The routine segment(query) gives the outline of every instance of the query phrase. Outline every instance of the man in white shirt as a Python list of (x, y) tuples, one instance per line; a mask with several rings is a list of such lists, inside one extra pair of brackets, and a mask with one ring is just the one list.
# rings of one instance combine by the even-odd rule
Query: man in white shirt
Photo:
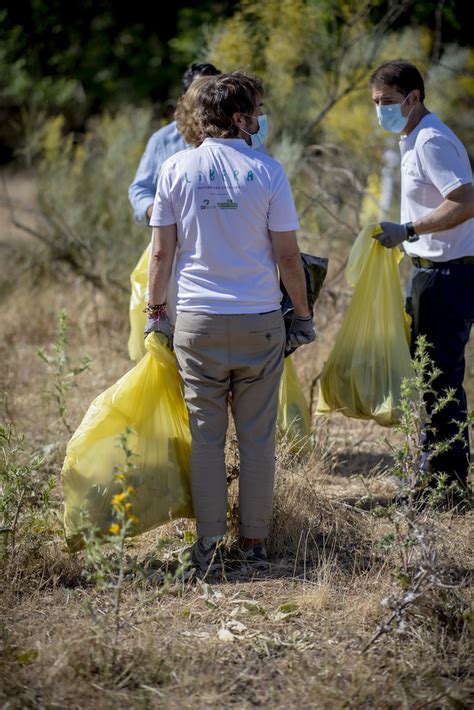
[[(259, 81), (239, 72), (209, 78), (198, 94), (195, 117), (205, 138), (201, 146), (172, 156), (162, 166), (150, 223), (153, 228), (149, 281), (148, 329), (171, 335), (165, 303), (173, 259), (176, 251), (177, 311), (174, 344), (189, 415), (192, 439), (191, 456), (191, 481), (198, 536), (197, 542), (188, 550), (192, 566), (203, 571), (222, 565), (222, 540), (226, 530), (227, 490), (224, 451), (228, 423), (227, 406), (231, 404), (240, 453), (239, 511), (241, 555), (247, 562), (266, 564), (265, 544), (272, 510), (276, 421), (279, 385), (285, 349), (313, 341), (315, 336), (307, 301), (305, 279), (295, 231), (299, 225), (290, 186), (281, 164), (258, 150), (266, 120), (261, 111), (263, 90)], [(280, 307), (281, 296), (277, 267), (296, 310), (287, 337)]]
[[(382, 222), (383, 233), (376, 237), (387, 248), (401, 246), (411, 258), (413, 265), (411, 301), (413, 348), (417, 336), (423, 334), (432, 346), (428, 353), (442, 373), (433, 383), (435, 392), (427, 396), (426, 402), (432, 429), (425, 430), (422, 444), (426, 450), (426, 464), (434, 485), (438, 474), (445, 473), (449, 483), (458, 483), (466, 491), (470, 460), (466, 394), (463, 387), (465, 366), (464, 355), (474, 317), (474, 191), (471, 168), (466, 150), (454, 133), (424, 105), (424, 80), (417, 68), (404, 60), (388, 61), (377, 68), (370, 78), (370, 84), (379, 122), (383, 129), (400, 134), (401, 168), (401, 224)], [(447, 452), (432, 458), (427, 454), (435, 443), (454, 438), (459, 430), (458, 421), (463, 426), (462, 437), (452, 442)], [(454, 389), (456, 399), (437, 413), (435, 406), (448, 387)]]

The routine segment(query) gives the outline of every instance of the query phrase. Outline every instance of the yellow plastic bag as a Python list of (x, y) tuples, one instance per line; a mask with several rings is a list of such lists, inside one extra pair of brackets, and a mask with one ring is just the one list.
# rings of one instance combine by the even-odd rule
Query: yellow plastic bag
[(145, 355), (144, 331), (147, 317), (143, 311), (146, 306), (146, 296), (148, 276), (148, 269), (151, 245), (148, 245), (142, 254), (138, 262), (130, 276), (131, 288), (131, 294), (129, 306), (130, 332), (128, 343), (128, 350), (130, 359), (137, 362)]
[(292, 453), (300, 455), (307, 453), (311, 447), (311, 427), (310, 412), (293, 363), (290, 357), (285, 358), (284, 371), (280, 382), (277, 427), (280, 437), (284, 437), (288, 444)]
[(413, 376), (409, 347), (409, 323), (404, 312), (402, 291), (399, 272), (399, 263), (403, 255), (399, 249), (385, 249), (373, 236), (381, 231), (379, 225), (370, 224), (360, 232), (352, 248), (345, 275), (348, 283), (354, 287), (354, 293), (332, 351), (321, 375), (317, 413), (339, 411), (347, 416), (363, 419), (373, 419), (383, 426), (390, 426), (398, 422), (402, 380)]
[[(151, 243), (145, 249), (130, 276), (131, 286), (131, 295), (129, 307), (130, 329), (128, 348), (130, 359), (138, 362), (145, 353), (144, 337), (143, 336), (147, 316), (144, 312), (147, 300), (147, 288), (149, 263), (151, 248)], [(175, 257), (167, 291), (167, 315), (173, 325), (176, 320), (177, 286), (175, 274), (176, 257)]]
[(123, 472), (126, 460), (125, 453), (119, 442), (120, 436), (132, 428), (126, 443), (133, 453), (131, 470), (127, 471), (126, 483), (135, 489), (130, 499), (133, 515), (137, 517), (132, 534), (139, 534), (177, 517), (193, 517), (189, 471), (190, 441), (189, 424), (174, 355), (153, 332), (146, 340), (147, 353), (135, 367), (93, 401), (80, 425), (68, 444), (61, 476), (65, 502), (64, 524), (68, 544), (74, 549), (80, 547), (81, 509), (85, 512), (92, 523), (105, 533), (113, 521), (111, 499), (117, 491), (115, 478), (116, 472)]

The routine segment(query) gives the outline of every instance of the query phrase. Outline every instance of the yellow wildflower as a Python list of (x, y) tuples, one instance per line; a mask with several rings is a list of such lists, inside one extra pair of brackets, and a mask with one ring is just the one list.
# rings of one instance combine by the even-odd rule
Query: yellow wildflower
[(122, 492), (124, 493), (115, 494), (112, 499), (112, 505), (117, 506), (115, 505), (120, 505), (125, 498), (126, 498), (128, 494), (126, 492)]
[(117, 523), (113, 523), (109, 528), (109, 533), (114, 535), (119, 533), (120, 531), (120, 525)]

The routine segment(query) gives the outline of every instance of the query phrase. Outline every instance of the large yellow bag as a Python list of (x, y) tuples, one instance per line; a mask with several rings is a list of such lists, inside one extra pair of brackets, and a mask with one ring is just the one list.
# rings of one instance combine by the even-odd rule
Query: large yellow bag
[(391, 426), (399, 421), (402, 378), (412, 378), (413, 372), (409, 349), (409, 323), (404, 312), (403, 299), (399, 270), (402, 253), (399, 249), (387, 249), (372, 237), (381, 231), (379, 225), (370, 224), (360, 232), (352, 248), (345, 276), (349, 285), (354, 287), (354, 293), (335, 343), (321, 375), (317, 413), (339, 411), (346, 416), (374, 420), (383, 426)]
[[(281, 381), (279, 393), (278, 432), (290, 442), (292, 451), (301, 453), (308, 450), (311, 424), (310, 419), (310, 412), (300, 385), (297, 374), (290, 357), (286, 357), (284, 371)], [(146, 305), (146, 295), (150, 246), (147, 246), (140, 258), (130, 277), (131, 283), (130, 314), (130, 334), (128, 344), (129, 355), (132, 360), (138, 361), (145, 353), (143, 334), (146, 321), (146, 316), (143, 311)], [(175, 316), (172, 304), (176, 301), (176, 294), (171, 292), (172, 286), (170, 283), (167, 300), (171, 307), (170, 317), (173, 322)]]
[(81, 510), (103, 532), (107, 531), (113, 519), (112, 498), (117, 491), (116, 473), (124, 470), (126, 463), (125, 453), (119, 442), (120, 436), (131, 428), (126, 444), (134, 454), (131, 469), (127, 471), (126, 482), (134, 491), (130, 499), (133, 514), (136, 518), (132, 534), (138, 534), (178, 517), (193, 517), (189, 472), (190, 440), (189, 424), (174, 355), (160, 340), (156, 334), (150, 334), (146, 341), (147, 353), (138, 364), (92, 402), (84, 418), (68, 444), (61, 477), (65, 500), (65, 512), (64, 519), (66, 538), (72, 548), (80, 547)]

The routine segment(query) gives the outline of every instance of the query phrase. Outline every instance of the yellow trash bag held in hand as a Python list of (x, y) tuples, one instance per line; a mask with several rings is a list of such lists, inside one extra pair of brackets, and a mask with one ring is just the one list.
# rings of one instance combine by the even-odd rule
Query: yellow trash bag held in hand
[(385, 249), (373, 236), (381, 231), (379, 225), (370, 224), (360, 232), (352, 248), (345, 274), (347, 282), (354, 287), (354, 293), (332, 351), (321, 375), (317, 413), (339, 411), (347, 416), (363, 419), (373, 419), (383, 426), (390, 426), (398, 422), (402, 380), (413, 376), (409, 347), (409, 328), (404, 311), (399, 269), (402, 252), (398, 249)]
[(189, 471), (190, 435), (188, 420), (174, 355), (160, 340), (154, 332), (146, 340), (147, 353), (136, 366), (92, 402), (83, 420), (69, 442), (61, 476), (65, 502), (64, 519), (66, 538), (70, 547), (77, 549), (81, 546), (81, 510), (85, 513), (93, 525), (106, 532), (113, 521), (112, 498), (117, 491), (115, 477), (118, 472), (124, 472), (126, 456), (118, 440), (128, 429), (132, 430), (127, 439), (127, 446), (133, 452), (132, 465), (126, 473), (126, 483), (133, 487), (133, 494), (129, 498), (134, 519), (133, 534), (139, 534), (177, 517), (193, 517)]
[(146, 296), (148, 276), (148, 269), (151, 245), (148, 245), (142, 254), (138, 262), (130, 276), (131, 288), (131, 294), (129, 306), (130, 332), (128, 343), (128, 350), (130, 359), (137, 362), (142, 358), (145, 353), (144, 333), (147, 317), (143, 311), (146, 306)]
[[(128, 343), (128, 350), (130, 359), (138, 362), (145, 353), (145, 345), (143, 335), (147, 318), (144, 310), (147, 304), (147, 289), (149, 262), (151, 250), (151, 243), (145, 249), (130, 276), (131, 288), (131, 294), (129, 306), (130, 332)], [(175, 275), (176, 258), (173, 263), (171, 275), (167, 291), (167, 314), (173, 326), (176, 320), (177, 286)]]

